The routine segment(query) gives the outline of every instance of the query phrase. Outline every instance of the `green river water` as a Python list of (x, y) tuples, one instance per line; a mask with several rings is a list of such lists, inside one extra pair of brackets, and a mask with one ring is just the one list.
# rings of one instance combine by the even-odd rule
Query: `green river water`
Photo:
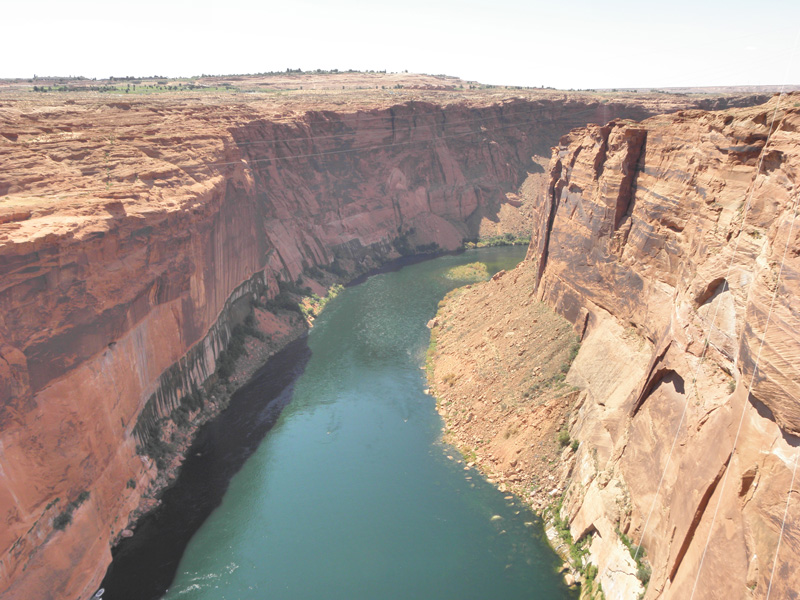
[(556, 572), (560, 562), (545, 542), (540, 521), (520, 504), (507, 499), (473, 470), (465, 470), (457, 452), (439, 442), (443, 424), (435, 409), (434, 398), (425, 394), (424, 359), (430, 336), (426, 325), (444, 294), (461, 283), (444, 277), (449, 268), (478, 260), (487, 264), (490, 272), (511, 268), (523, 258), (524, 247), (482, 249), (431, 260), (369, 278), (364, 284), (347, 288), (328, 305), (307, 337), (312, 356), (295, 385), (292, 398), (260, 445), (232, 480), (221, 503), (189, 542), (166, 598), (170, 600), (284, 599), (288, 600), (481, 599), (553, 599), (578, 597), (566, 588)]

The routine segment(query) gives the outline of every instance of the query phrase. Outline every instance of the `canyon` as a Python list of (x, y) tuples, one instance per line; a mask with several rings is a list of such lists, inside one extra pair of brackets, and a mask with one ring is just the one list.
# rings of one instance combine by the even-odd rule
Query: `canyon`
[[(800, 162), (800, 97), (790, 93), (757, 107), (716, 112), (682, 111), (637, 122), (623, 120), (572, 130), (553, 148), (545, 191), (534, 205), (537, 214), (527, 258), (516, 270), (448, 298), (433, 324), (438, 343), (432, 379), (452, 439), (491, 476), (524, 496), (539, 510), (555, 504), (551, 517), (567, 527), (580, 557), (574, 569), (599, 583), (608, 598), (795, 598), (800, 585), (794, 564), (800, 547), (795, 472), (797, 463), (800, 347), (798, 181)], [(570, 357), (566, 351), (573, 338), (564, 331), (565, 322), (581, 345)], [(499, 380), (516, 379), (510, 389)]]
[[(320, 269), (347, 279), (405, 253), (455, 249), (486, 232), (501, 233), (525, 213), (535, 226), (531, 254), (538, 295), (578, 326), (584, 342), (573, 369), (588, 361), (584, 378), (592, 378), (587, 348), (624, 327), (632, 327), (654, 348), (652, 358), (636, 367), (651, 374), (633, 404), (644, 429), (666, 416), (652, 413), (653, 393), (677, 402), (672, 386), (697, 347), (709, 307), (721, 306), (732, 327), (710, 339), (709, 370), (732, 361), (741, 380), (733, 399), (747, 407), (744, 381), (753, 375), (752, 347), (774, 275), (772, 243), (787, 227), (771, 220), (783, 196), (753, 204), (759, 238), (748, 232), (738, 258), (759, 255), (760, 271), (727, 276), (724, 288), (714, 267), (729, 253), (726, 237), (764, 141), (764, 108), (732, 118), (722, 113), (683, 112), (651, 133), (617, 118), (640, 120), (662, 112), (753, 104), (759, 98), (605, 97), (587, 94), (497, 92), (465, 94), (418, 91), (406, 93), (342, 94), (265, 99), (225, 95), (196, 97), (42, 96), (18, 93), (0, 97), (0, 498), (0, 593), (5, 598), (86, 598), (94, 592), (110, 560), (110, 549), (158, 476), (157, 463), (136, 450), (159, 438), (168, 416), (214, 381), (235, 329), (259, 305), (278, 297), (286, 284), (317, 286)], [(796, 376), (785, 350), (796, 348), (796, 339), (779, 336), (768, 344), (755, 379), (753, 415), (774, 414), (769, 430), (780, 447), (751, 474), (745, 495), (754, 515), (775, 507), (761, 504), (767, 488), (785, 489), (785, 433), (796, 432)], [(595, 437), (602, 454), (631, 469), (651, 469), (652, 447), (619, 454), (624, 394), (617, 390), (613, 402), (584, 401), (586, 415), (578, 439)], [(664, 544), (644, 538), (655, 568), (654, 583), (671, 579), (693, 544)], [(697, 226), (686, 211), (668, 205), (691, 186), (699, 214), (720, 216), (714, 244), (682, 233)], [(704, 154), (674, 165), (668, 131), (684, 131), (686, 147), (694, 149), (698, 121), (711, 132), (703, 150), (726, 167), (712, 167)], [(585, 514), (578, 498), (603, 492), (587, 458), (584, 492), (567, 501), (575, 534), (604, 527)], [(766, 154), (764, 187), (785, 195), (793, 162), (786, 149)], [(709, 396), (714, 425), (701, 430), (704, 439), (725, 429), (731, 408), (718, 393)], [(544, 173), (539, 160), (565, 133), (590, 122), (599, 126), (562, 141), (564, 157)], [(675, 526), (680, 540), (696, 538), (697, 525), (662, 512), (654, 530)], [(716, 260), (689, 262), (701, 276), (679, 270), (681, 253), (706, 252), (717, 247)], [(573, 225), (559, 218), (562, 197), (588, 210)], [(692, 470), (693, 481), (718, 482), (718, 459)], [(522, 185), (532, 193), (552, 187), (545, 203), (522, 203), (514, 193)], [(669, 499), (691, 511), (693, 490), (671, 486)], [(791, 324), (791, 307), (782, 304), (774, 320)], [(681, 312), (673, 317), (671, 291), (681, 289)], [(761, 544), (774, 543), (768, 530), (750, 533)], [(643, 190), (647, 178), (653, 179), (647, 200), (632, 201)], [(761, 283), (747, 293), (743, 282), (755, 275)], [(659, 157), (639, 166), (646, 149)], [(791, 118), (777, 132), (790, 137)], [(605, 278), (611, 278), (620, 294), (610, 292)], [(630, 497), (653, 494), (643, 487)], [(739, 121), (752, 129), (740, 134)], [(648, 220), (637, 218), (649, 206)]]

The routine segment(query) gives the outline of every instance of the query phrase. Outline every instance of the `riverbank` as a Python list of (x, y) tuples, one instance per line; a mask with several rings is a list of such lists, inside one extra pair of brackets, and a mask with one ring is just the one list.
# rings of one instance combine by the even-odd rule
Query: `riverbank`
[[(515, 495), (547, 521), (547, 536), (551, 545), (565, 562), (565, 580), (570, 584), (577, 582), (579, 571), (570, 568), (570, 545), (563, 540), (551, 508), (560, 501), (572, 469), (578, 442), (568, 436), (582, 401), (579, 390), (565, 383), (566, 375), (579, 347), (577, 336), (569, 323), (535, 298), (532, 291), (535, 272), (523, 263), (513, 271), (497, 273), (490, 281), (465, 286), (450, 292), (440, 304), (436, 317), (429, 323), (431, 338), (427, 367), (430, 390), (437, 400), (437, 410), (445, 422), (444, 441), (459, 449), (468, 467), (475, 467), (502, 492)], [(520, 289), (532, 290), (528, 297), (521, 297), (515, 292)]]
[(506, 290), (530, 277), (530, 269), (519, 269), (499, 273), (486, 283), (470, 285), (454, 290), (441, 302), (437, 315), (431, 322), (432, 350), (429, 354), (429, 383), (446, 426), (444, 440), (459, 448), (470, 466), (476, 465), (503, 491), (514, 492), (540, 514), (549, 505), (553, 497), (562, 491), (566, 475), (561, 466), (573, 451), (571, 440), (564, 437), (578, 396), (577, 391), (564, 383), (566, 371), (576, 351), (577, 338), (568, 322), (532, 298), (509, 297)]
[[(222, 591), (229, 597), (248, 597), (267, 586), (275, 598), (317, 597), (346, 598), (438, 597), (443, 589), (454, 590), (448, 597), (488, 597), (490, 589), (505, 598), (530, 598), (530, 589), (545, 590), (543, 598), (575, 598), (553, 572), (560, 564), (539, 535), (530, 536), (536, 518), (517, 503), (502, 499), (489, 484), (451, 462), (438, 444), (440, 422), (417, 367), (429, 339), (425, 325), (442, 296), (457, 283), (446, 276), (447, 270), (482, 259), (491, 273), (518, 263), (524, 248), (472, 251), (462, 256), (448, 256), (369, 279), (364, 285), (346, 289), (322, 313), (309, 334), (273, 359), (232, 400), (229, 408), (200, 431), (175, 484), (164, 493), (162, 505), (142, 521), (136, 536), (120, 543), (104, 587), (115, 600), (150, 600), (185, 597), (216, 599)], [(307, 582), (310, 564), (315, 571), (314, 583)], [(284, 374), (297, 362), (291, 382)], [(408, 569), (421, 575), (408, 581)]]
[[(246, 384), (274, 355), (293, 341), (307, 334), (329, 299), (339, 293), (342, 288), (333, 276), (326, 273), (326, 277), (304, 278), (298, 283), (281, 285), (281, 293), (270, 301), (265, 295), (253, 302), (252, 315), (245, 320), (244, 335), (239, 335), (242, 348), (234, 360), (226, 381), (216, 375), (208, 382), (204, 394), (206, 399), (203, 409), (189, 413), (186, 423), (178, 425), (175, 418), (164, 418), (161, 438), (169, 449), (169, 455), (158, 459), (162, 467), (143, 496), (140, 506), (131, 514), (128, 525), (114, 541), (115, 548), (123, 538), (133, 537), (141, 520), (160, 506), (164, 493), (175, 483), (197, 433), (202, 426), (217, 418), (228, 405), (234, 392)], [(370, 276), (397, 271), (404, 267), (444, 255), (444, 253), (399, 257), (354, 278), (345, 285), (350, 286), (365, 282)], [(489, 482), (499, 484), (501, 490), (515, 493), (521, 497), (525, 496), (525, 481), (516, 475), (523, 473), (523, 461), (515, 473), (505, 473), (498, 467), (488, 471), (495, 476)], [(548, 485), (546, 476), (540, 486), (536, 486), (535, 503), (528, 497), (525, 501), (535, 509), (544, 505)], [(466, 268), (471, 276), (477, 262), (450, 270), (457, 275)], [(551, 420), (550, 412), (559, 405), (547, 403), (544, 421)], [(447, 441), (465, 449), (465, 441), (458, 442), (451, 435)], [(552, 442), (553, 436), (543, 435), (540, 446)], [(151, 463), (151, 472), (157, 467), (155, 458), (142, 457)], [(462, 288), (450, 294), (449, 298), (458, 297), (466, 288)], [(555, 451), (546, 455), (554, 457), (560, 453), (560, 447), (555, 446)], [(502, 281), (504, 271), (490, 283)], [(496, 457), (492, 454), (486, 459), (490, 464)], [(438, 410), (447, 412), (440, 403)], [(453, 280), (449, 273), (445, 277)], [(465, 279), (459, 275), (456, 279)]]
[[(176, 481), (189, 449), (201, 427), (217, 418), (228, 406), (234, 393), (248, 383), (259, 370), (274, 356), (290, 344), (308, 333), (328, 302), (342, 290), (345, 270), (340, 276), (314, 268), (314, 277), (305, 276), (292, 283), (280, 283), (278, 295), (270, 299), (265, 291), (252, 305), (251, 314), (234, 334), (222, 367), (196, 393), (198, 401), (181, 406), (180, 410), (160, 420), (160, 435), (154, 442), (139, 450), (150, 478), (138, 481), (131, 480), (127, 486), (146, 485), (137, 506), (128, 516), (128, 523), (113, 539), (112, 548), (117, 546), (121, 540), (134, 536), (138, 522), (161, 504), (161, 497)], [(353, 274), (344, 285), (351, 286), (361, 283), (371, 276), (383, 272), (398, 270), (404, 266), (437, 257), (440, 253), (397, 257), (378, 266), (368, 261), (366, 270), (349, 261), (343, 261)]]
[(232, 478), (246, 463), (276, 422), (291, 400), (294, 383), (306, 367), (310, 354), (306, 336), (302, 336), (271, 357), (250, 380), (231, 395), (229, 406), (199, 428), (191, 444), (185, 452), (175, 479), (159, 495), (159, 505), (138, 520), (135, 535), (120, 541), (113, 550), (113, 559), (101, 583), (108, 596), (116, 600), (160, 600), (175, 576), (182, 557), (196, 532), (222, 503)]
[(117, 545), (121, 539), (133, 536), (139, 520), (160, 505), (162, 495), (175, 481), (186, 457), (186, 453), (200, 428), (217, 417), (229, 405), (232, 395), (245, 384), (278, 352), (307, 333), (310, 322), (295, 312), (288, 310), (280, 310), (275, 313), (255, 306), (253, 312), (255, 323), (251, 332), (257, 335), (246, 335), (244, 339), (244, 352), (236, 359), (231, 373), (226, 381), (215, 375), (206, 383), (202, 392), (204, 399), (202, 406), (186, 414), (183, 422), (173, 418), (163, 418), (160, 440), (165, 453), (156, 457), (143, 454), (142, 458), (151, 474), (155, 472), (140, 500), (138, 507), (129, 515), (127, 525), (112, 542), (112, 547)]

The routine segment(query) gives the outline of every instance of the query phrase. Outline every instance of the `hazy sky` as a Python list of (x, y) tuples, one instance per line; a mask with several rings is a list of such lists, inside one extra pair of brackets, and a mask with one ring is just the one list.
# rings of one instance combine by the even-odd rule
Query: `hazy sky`
[(154, 74), (176, 76), (262, 72), (287, 68), (380, 70), (451, 74), (485, 83), (571, 88), (681, 86), (800, 83), (800, 0), (673, 0), (651, 4), (645, 0), (573, 0), (544, 2), (539, 0), (407, 0), (390, 2), (299, 0), (278, 2), (267, 0), (140, 0), (131, 3), (112, 0), (5, 0), (2, 10), (3, 51), (0, 57), (0, 77), (29, 77), (36, 75), (81, 75), (99, 77)]

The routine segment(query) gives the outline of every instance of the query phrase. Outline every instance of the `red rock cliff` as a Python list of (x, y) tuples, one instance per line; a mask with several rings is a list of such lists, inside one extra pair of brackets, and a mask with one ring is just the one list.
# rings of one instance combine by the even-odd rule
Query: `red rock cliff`
[(591, 555), (607, 597), (637, 597), (636, 567), (618, 535), (619, 530), (644, 547), (653, 570), (646, 598), (765, 598), (771, 581), (771, 598), (793, 598), (800, 587), (798, 572), (800, 504), (789, 492), (800, 451), (800, 225), (798, 199), (800, 183), (800, 97), (775, 98), (762, 107), (713, 112), (688, 111), (635, 123), (621, 120), (571, 131), (553, 151), (548, 199), (542, 204), (526, 265), (538, 273), (538, 296), (573, 323), (584, 341), (566, 381), (584, 390), (572, 433), (580, 442), (563, 508), (575, 539), (591, 535)]
[[(254, 103), (231, 104), (150, 100), (123, 102), (69, 101), (60, 106), (25, 100), (0, 105), (0, 407), (0, 594), (5, 598), (82, 598), (92, 593), (110, 561), (110, 541), (121, 531), (156, 469), (135, 450), (157, 417), (169, 414), (182, 396), (212, 375), (236, 319), (235, 306), (262, 288), (276, 294), (277, 279), (293, 280), (306, 268), (339, 260), (351, 269), (365, 269), (405, 250), (434, 243), (450, 250), (478, 231), (481, 219), (494, 218), (506, 193), (515, 189), (535, 153), (572, 127), (617, 116), (644, 118), (652, 111), (637, 104), (603, 104), (594, 100), (549, 99), (448, 106), (414, 103), (337, 113), (319, 111), (288, 118)], [(74, 510), (73, 523), (61, 532), (53, 528), (53, 520), (88, 491), (88, 499)], [(796, 419), (789, 410), (769, 403), (785, 419)]]

